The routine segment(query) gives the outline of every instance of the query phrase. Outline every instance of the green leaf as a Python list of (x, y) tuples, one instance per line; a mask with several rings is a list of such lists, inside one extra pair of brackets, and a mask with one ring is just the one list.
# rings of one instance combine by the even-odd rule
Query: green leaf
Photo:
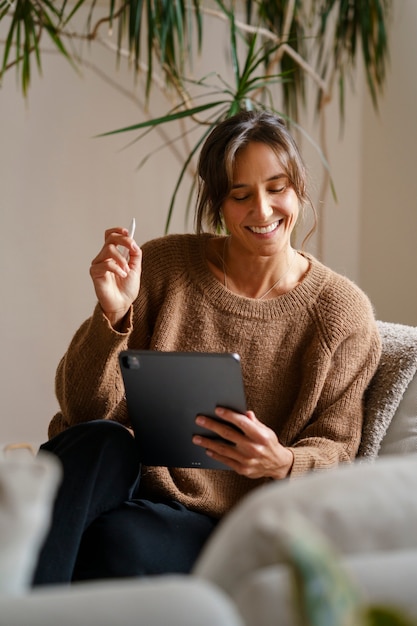
[(411, 618), (398, 608), (386, 606), (371, 606), (365, 609), (364, 614), (365, 626), (416, 626), (416, 621), (411, 619)]
[[(18, 31), (19, 25), (19, 21), (16, 12), (13, 15), (10, 28), (7, 37), (5, 44), (4, 52), (3, 54), (2, 71), (2, 75), (6, 69), (14, 37), (15, 30)], [(20, 52), (18, 46), (16, 49), (16, 57), (18, 60)]]
[(97, 137), (102, 137), (132, 131), (151, 126), (156, 126), (192, 116), (223, 104), (226, 101), (216, 101), (181, 111), (168, 115), (141, 122), (130, 126), (99, 134)]

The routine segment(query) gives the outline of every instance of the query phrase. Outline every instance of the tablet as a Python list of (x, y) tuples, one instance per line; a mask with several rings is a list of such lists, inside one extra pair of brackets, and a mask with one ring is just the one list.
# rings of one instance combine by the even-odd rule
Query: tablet
[(204, 449), (191, 442), (194, 434), (217, 437), (214, 433), (195, 424), (195, 419), (198, 414), (206, 415), (217, 419), (214, 412), (216, 406), (222, 406), (242, 413), (246, 413), (246, 402), (239, 355), (230, 353), (165, 352), (155, 351), (126, 350), (120, 353), (119, 361), (125, 388), (127, 407), (139, 451), (140, 460), (144, 465), (191, 468), (218, 469), (231, 469), (206, 455)]

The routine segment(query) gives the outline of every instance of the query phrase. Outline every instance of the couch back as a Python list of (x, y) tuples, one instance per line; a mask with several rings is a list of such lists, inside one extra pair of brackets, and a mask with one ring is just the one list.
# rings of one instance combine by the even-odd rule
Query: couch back
[(378, 325), (382, 341), (382, 351), (380, 363), (366, 393), (364, 422), (362, 439), (358, 455), (370, 459), (383, 455), (392, 454), (404, 454), (417, 452), (417, 327), (378, 321)]

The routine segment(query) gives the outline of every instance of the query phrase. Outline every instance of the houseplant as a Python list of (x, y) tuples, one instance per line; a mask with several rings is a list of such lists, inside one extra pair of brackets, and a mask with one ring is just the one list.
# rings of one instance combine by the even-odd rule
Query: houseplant
[[(111, 72), (126, 58), (132, 69), (132, 80), (140, 80), (146, 95), (145, 110), (155, 89), (165, 98), (166, 106), (164, 115), (152, 115), (152, 109), (144, 122), (144, 111), (137, 114), (141, 119), (138, 124), (113, 131), (131, 133), (164, 128), (174, 122), (180, 122), (178, 140), (182, 145), (178, 179), (167, 215), (166, 226), (168, 230), (177, 192), (185, 177), (191, 173), (191, 190), (194, 179), (193, 157), (213, 124), (242, 108), (266, 108), (282, 114), (300, 133), (299, 116), (306, 103), (306, 80), (312, 81), (315, 88), (315, 107), (319, 119), (327, 105), (338, 93), (341, 121), (344, 117), (346, 82), (353, 77), (356, 64), (362, 58), (368, 87), (376, 108), (385, 82), (388, 53), (387, 27), (392, 0), (191, 0), (129, 0), (119, 3), (109, 0), (107, 10), (95, 0), (78, 0), (71, 5), (64, 0), (58, 5), (52, 0), (0, 0), (0, 19), (5, 27), (0, 76), (13, 69), (17, 72), (23, 96), (28, 97), (34, 63), (41, 70), (45, 43), (52, 43), (56, 51), (76, 67), (82, 67), (83, 57), (77, 44), (103, 45), (114, 50), (117, 62)], [(225, 26), (231, 77), (222, 76), (213, 68), (203, 76), (193, 76), (193, 61), (206, 43), (209, 19)], [(77, 29), (74, 23), (81, 10), (88, 11), (85, 27)], [(163, 145), (174, 150), (174, 139), (163, 136)], [(326, 165), (325, 140), (318, 148)], [(194, 144), (187, 139), (192, 132)]]

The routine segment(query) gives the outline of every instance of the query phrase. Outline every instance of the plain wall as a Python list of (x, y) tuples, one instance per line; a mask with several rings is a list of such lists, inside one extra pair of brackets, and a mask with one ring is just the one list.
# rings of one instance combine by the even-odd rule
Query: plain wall
[(364, 97), (363, 118), (363, 134), (359, 150), (362, 166), (362, 185), (360, 219), (360, 284), (370, 295), (380, 319), (408, 324), (417, 325), (417, 290), (416, 267), (417, 213), (417, 76), (416, 68), (417, 52), (417, 2), (413, 0), (394, 0), (394, 18), (390, 46), (390, 65), (387, 83), (378, 116), (373, 111), (368, 97)]
[[(27, 102), (22, 99), (13, 70), (5, 76), (0, 92), (1, 258), (2, 305), (1, 310), (2, 348), (0, 359), (2, 411), (0, 442), (45, 440), (49, 420), (58, 408), (54, 394), (54, 378), (56, 367), (78, 325), (90, 314), (96, 301), (87, 269), (101, 245), (105, 227), (129, 224), (131, 217), (136, 216), (138, 244), (163, 233), (168, 204), (178, 171), (178, 160), (168, 151), (160, 152), (138, 171), (136, 166), (154, 144), (145, 141), (126, 147), (133, 137), (94, 138), (99, 133), (128, 125), (144, 118), (135, 98), (143, 98), (139, 89), (133, 90), (131, 77), (124, 67), (117, 73), (113, 54), (97, 45), (83, 54), (90, 64), (80, 77), (63, 59), (51, 53), (44, 58), (42, 78), (35, 73)], [(411, 170), (416, 161), (415, 120), (417, 78), (414, 67), (416, 43), (417, 5), (413, 0), (397, 0), (391, 38), (391, 65), (385, 97), (378, 118), (369, 105), (360, 68), (354, 90), (348, 96), (346, 131), (340, 136), (337, 103), (331, 105), (325, 115), (332, 175), (338, 194), (337, 204), (328, 193), (321, 210), (324, 238), (321, 257), (324, 262), (353, 279), (371, 295), (379, 319), (417, 324), (417, 311), (414, 269), (416, 222), (416, 177)], [(219, 68), (227, 51), (218, 45), (220, 29), (216, 26), (216, 45), (196, 69)], [(321, 164), (314, 150), (303, 140), (302, 145), (317, 191), (320, 186)], [(192, 229), (183, 219), (184, 192), (175, 211), (171, 232)], [(164, 103), (154, 96), (155, 110), (165, 111)], [(318, 134), (313, 122), (307, 121), (311, 134)], [(101, 75), (104, 70), (118, 88)], [(311, 251), (317, 252), (317, 242), (313, 241)]]

